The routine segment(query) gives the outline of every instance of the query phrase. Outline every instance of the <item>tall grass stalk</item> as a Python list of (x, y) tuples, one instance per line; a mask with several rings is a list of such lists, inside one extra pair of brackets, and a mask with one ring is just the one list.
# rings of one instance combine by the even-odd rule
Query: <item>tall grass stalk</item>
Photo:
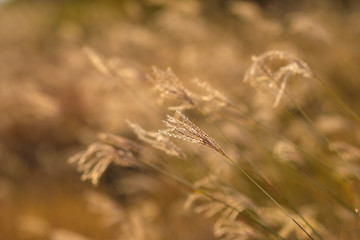
[(199, 188), (198, 188), (191, 183), (177, 176), (154, 165), (145, 161), (141, 161), (144, 165), (149, 167), (149, 168), (154, 170), (169, 178), (186, 187), (192, 191), (205, 197), (213, 201), (218, 202), (222, 204), (228, 208), (233, 210), (237, 212), (241, 215), (253, 222), (260, 227), (276, 236), (278, 239), (285, 240), (285, 238), (281, 236), (275, 231), (270, 228), (263, 223), (258, 220), (257, 220), (249, 215), (245, 214), (242, 210), (236, 208), (210, 194), (203, 190)]
[(222, 155), (234, 166), (243, 174), (259, 189), (284, 213), (306, 234), (309, 238), (313, 240), (312, 236), (299, 224), (283, 206), (279, 203), (264, 189), (239, 165), (228, 156), (215, 142), (215, 141), (193, 123), (184, 115), (179, 111), (176, 112), (180, 119), (176, 119), (173, 117), (168, 116), (168, 120), (164, 121), (168, 129), (160, 131), (160, 133), (164, 134), (181, 139), (187, 141), (200, 144), (210, 148), (216, 151)]

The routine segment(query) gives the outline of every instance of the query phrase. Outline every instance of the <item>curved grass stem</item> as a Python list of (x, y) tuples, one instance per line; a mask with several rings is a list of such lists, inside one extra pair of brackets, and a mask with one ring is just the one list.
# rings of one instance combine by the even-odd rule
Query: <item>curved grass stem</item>
[(257, 188), (258, 188), (282, 211), (301, 229), (309, 238), (310, 239), (314, 240), (312, 236), (300, 225), (300, 223), (294, 219), (288, 211), (283, 208), (281, 204), (276, 201), (272, 196), (253, 179), (250, 175), (246, 173), (246, 171), (242, 168), (234, 161), (227, 155), (223, 152), (223, 156), (233, 165), (243, 174), (254, 184), (255, 184)]
[(285, 238), (280, 235), (275, 231), (267, 226), (263, 223), (256, 219), (246, 214), (243, 213), (245, 212), (235, 207), (230, 205), (224, 201), (220, 199), (218, 199), (210, 194), (194, 186), (194, 185), (179, 177), (152, 164), (148, 163), (144, 161), (141, 161), (143, 164), (151, 169), (156, 171), (161, 174), (169, 178), (186, 187), (192, 191), (201, 195), (213, 201), (219, 202), (228, 208), (233, 210), (237, 212), (241, 215), (248, 219), (260, 227), (272, 234), (276, 237), (281, 240), (286, 240)]
[(314, 76), (314, 79), (318, 81), (325, 90), (333, 97), (334, 97), (335, 101), (349, 113), (357, 122), (360, 126), (360, 118), (345, 102), (332, 90), (318, 77), (316, 76)]

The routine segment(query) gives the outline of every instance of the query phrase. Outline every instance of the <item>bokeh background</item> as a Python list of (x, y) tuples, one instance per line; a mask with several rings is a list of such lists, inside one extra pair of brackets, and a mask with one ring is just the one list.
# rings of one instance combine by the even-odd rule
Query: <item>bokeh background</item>
[[(109, 0), (96, 1), (84, 0), (43, 1), (1, 0), (0, 5), (0, 240), (27, 239), (75, 240), (92, 239), (215, 239), (211, 229), (214, 220), (198, 214), (185, 213), (183, 209), (184, 194), (181, 187), (161, 177), (156, 178), (133, 169), (110, 168), (97, 186), (92, 186), (90, 182), (82, 182), (74, 166), (67, 164), (68, 158), (96, 140), (97, 132), (107, 132), (135, 138), (123, 120), (132, 119), (148, 129), (159, 129), (168, 111), (157, 102), (157, 97), (146, 77), (153, 65), (163, 68), (170, 66), (184, 83), (197, 77), (210, 83), (233, 98), (246, 113), (276, 128), (280, 134), (287, 132), (292, 136), (302, 128), (302, 122), (290, 124), (281, 113), (275, 115), (271, 106), (273, 98), (259, 98), (260, 93), (243, 82), (243, 75), (251, 63), (251, 57), (272, 49), (288, 51), (303, 59), (355, 112), (360, 113), (359, 97), (360, 81), (360, 5), (358, 0), (330, 1), (321, 0), (313, 1), (260, 1), (211, 0), (207, 1), (125, 0), (121, 1)], [(334, 102), (327, 99), (321, 86), (302, 80), (294, 84), (296, 98), (326, 133), (334, 139), (358, 144), (360, 137), (359, 131)], [(92, 48), (116, 70), (119, 77), (115, 79), (102, 74), (92, 65), (84, 51), (84, 47)], [(240, 148), (250, 157), (257, 157), (244, 135), (236, 135), (232, 125), (221, 125), (230, 138), (240, 143), (235, 147), (226, 147), (235, 157)], [(295, 140), (309, 149), (316, 140), (311, 133), (305, 132)], [(227, 171), (228, 166), (222, 166), (209, 151), (201, 149), (193, 155), (202, 156)], [(352, 231), (339, 231), (343, 239), (351, 239), (360, 230), (356, 224), (348, 226)], [(199, 115), (191, 114), (198, 124), (202, 121)], [(153, 158), (167, 158), (154, 152)], [(215, 138), (221, 136), (214, 131)]]

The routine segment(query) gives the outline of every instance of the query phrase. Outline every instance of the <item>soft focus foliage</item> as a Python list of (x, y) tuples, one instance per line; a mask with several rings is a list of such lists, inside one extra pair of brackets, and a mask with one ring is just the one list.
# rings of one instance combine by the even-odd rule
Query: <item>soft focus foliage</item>
[(0, 240), (48, 239), (52, 240), (181, 239), (298, 239), (355, 240), (359, 237), (360, 177), (360, 5), (356, 0), (330, 1), (196, 0), (125, 0), (83, 1), (7, 0), (0, 3)]

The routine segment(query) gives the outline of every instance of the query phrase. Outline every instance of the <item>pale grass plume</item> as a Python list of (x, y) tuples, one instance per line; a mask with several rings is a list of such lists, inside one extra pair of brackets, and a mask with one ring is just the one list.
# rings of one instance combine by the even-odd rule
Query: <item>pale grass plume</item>
[(234, 15), (238, 17), (246, 20), (250, 22), (258, 22), (260, 18), (263, 18), (260, 6), (254, 2), (246, 2), (240, 1), (242, 2), (231, 2), (229, 5), (229, 9)]
[(120, 58), (114, 58), (106, 59), (100, 55), (97, 51), (90, 47), (86, 46), (82, 48), (83, 52), (89, 60), (92, 65), (96, 69), (101, 73), (106, 76), (110, 76), (110, 77), (123, 80), (122, 82), (129, 80), (136, 81), (141, 78), (139, 69), (132, 63)]
[(60, 228), (59, 228), (52, 230), (53, 231), (49, 234), (49, 238), (47, 239), (54, 240), (91, 240), (91, 239), (81, 234), (68, 229)]
[(198, 94), (194, 96), (197, 104), (196, 109), (206, 113), (207, 114), (225, 113), (225, 115), (243, 118), (247, 111), (245, 105), (241, 105), (239, 104), (235, 105), (229, 98), (229, 97), (222, 93), (210, 84), (197, 78), (193, 79), (193, 83), (203, 90), (204, 90), (205, 94), (203, 95)]
[[(334, 166), (334, 168), (337, 170), (335, 171), (341, 175), (341, 176), (350, 180), (351, 179), (358, 178), (357, 173), (360, 172), (360, 167), (354, 162), (353, 163), (350, 168), (346, 165), (345, 165), (340, 162), (335, 161)], [(355, 214), (359, 215), (358, 210), (359, 207), (357, 206), (360, 206), (360, 201), (355, 198), (355, 196), (352, 197), (353, 200), (352, 205), (354, 206), (353, 209)], [(345, 157), (342, 157), (347, 161), (356, 161), (355, 160), (346, 159), (347, 156), (345, 154)], [(358, 158), (356, 159), (357, 161), (358, 159)]]
[(313, 78), (314, 76), (312, 71), (305, 62), (286, 52), (274, 50), (272, 51), (268, 51), (261, 55), (252, 57), (253, 62), (246, 72), (244, 76), (244, 81), (249, 82), (252, 86), (256, 87), (260, 87), (264, 85), (270, 89), (277, 88), (277, 94), (274, 102), (273, 107), (277, 107), (285, 91), (286, 85), (288, 81), (291, 76), (301, 76), (305, 78)]
[(332, 142), (329, 146), (329, 150), (334, 151), (338, 151), (342, 157), (346, 160), (352, 161), (356, 161), (360, 162), (360, 148), (358, 147), (356, 147), (351, 144), (341, 141), (335, 141), (337, 142)]
[(153, 147), (162, 151), (169, 155), (175, 156), (181, 158), (185, 158), (186, 156), (169, 138), (157, 132), (152, 132), (144, 130), (141, 126), (128, 120), (126, 121), (129, 127), (131, 127), (134, 132), (140, 140), (147, 143)]
[(263, 9), (256, 1), (231, 1), (228, 5), (229, 11), (238, 18), (245, 22), (248, 27), (251, 27), (251, 33), (256, 35), (255, 39), (266, 36), (278, 35), (282, 33), (284, 30), (281, 24), (266, 17), (266, 14), (264, 14)]
[(82, 173), (81, 179), (84, 181), (89, 179), (95, 185), (97, 185), (100, 178), (105, 171), (111, 163), (124, 167), (139, 167), (139, 163), (134, 155), (139, 149), (138, 145), (130, 140), (124, 138), (109, 134), (99, 134), (99, 140), (103, 142), (92, 143), (86, 150), (78, 153), (68, 159), (69, 164), (70, 163), (76, 164), (78, 171)]
[(36, 121), (53, 121), (57, 119), (61, 116), (61, 108), (59, 100), (54, 96), (48, 93), (31, 81), (24, 82), (20, 85), (15, 81), (8, 82), (0, 81), (0, 106), (1, 118), (3, 122), (8, 116), (13, 116), (23, 122), (35, 120)]
[(226, 96), (211, 85), (208, 83), (197, 78), (196, 77), (193, 81), (194, 85), (195, 84), (207, 92), (207, 95), (202, 96), (201, 99), (206, 102), (214, 102), (222, 107), (229, 105), (233, 106), (233, 105), (230, 100)]
[(277, 141), (273, 149), (273, 151), (279, 158), (281, 160), (285, 162), (301, 163), (302, 161), (302, 159), (294, 144), (288, 141), (282, 140), (278, 140), (280, 141)]
[(200, 144), (204, 146), (208, 147), (216, 151), (221, 154), (233, 165), (253, 183), (284, 213), (311, 239), (313, 239), (310, 235), (300, 224), (297, 220), (293, 218), (291, 214), (279, 203), (263, 188), (243, 169), (236, 163), (216, 144), (214, 140), (207, 135), (207, 134), (194, 124), (184, 115), (180, 111), (176, 111), (177, 118), (169, 116), (164, 122), (168, 128), (160, 131), (160, 133), (178, 138), (187, 141)]
[(213, 228), (214, 234), (218, 239), (241, 239), (245, 237), (254, 237), (257, 235), (255, 229), (240, 221), (238, 218), (242, 211), (249, 209), (253, 210), (256, 209), (256, 205), (247, 197), (234, 189), (219, 182), (215, 176), (211, 175), (200, 180), (194, 183), (197, 188), (206, 191), (207, 194), (211, 195), (211, 198), (195, 193), (189, 195), (183, 207), (187, 210), (192, 209), (197, 213), (202, 213), (208, 218), (216, 216), (217, 218)]
[(181, 105), (169, 107), (169, 109), (174, 110), (181, 110), (193, 108), (195, 107), (195, 94), (186, 88), (184, 86), (180, 81), (171, 68), (167, 68), (166, 70), (162, 70), (156, 67), (152, 67), (152, 75), (149, 75), (148, 78), (154, 85), (156, 89), (160, 92), (161, 99), (169, 98), (178, 100), (183, 103)]
[(204, 94), (192, 91), (185, 87), (170, 67), (165, 70), (153, 67), (151, 76), (148, 76), (149, 79), (160, 93), (160, 100), (163, 101), (166, 99), (177, 100), (180, 105), (167, 107), (170, 110), (179, 110), (179, 111), (191, 109), (195, 109), (204, 115), (218, 113), (221, 111), (226, 113), (228, 115), (232, 115), (242, 117), (244, 109), (239, 108), (229, 100), (227, 96), (223, 94), (208, 83), (195, 78), (193, 83), (203, 90)]
[(19, 217), (16, 225), (18, 230), (23, 238), (41, 239), (45, 237), (46, 237), (50, 230), (50, 225), (46, 220), (41, 217), (30, 214), (24, 214), (26, 215), (22, 215)]
[(327, 114), (321, 114), (316, 120), (316, 124), (321, 131), (328, 135), (332, 135), (348, 131), (351, 126), (351, 123), (345, 117), (341, 115)]
[[(279, 234), (287, 239), (295, 237), (295, 239), (299, 239), (303, 240), (308, 239), (303, 230), (297, 227), (286, 219), (283, 215), (279, 209), (268, 207), (261, 207), (257, 209), (258, 215), (262, 217), (263, 221), (273, 228), (279, 228)], [(299, 210), (303, 216), (305, 216), (309, 224), (304, 226), (304, 228), (308, 233), (315, 234), (314, 229), (322, 236), (322, 239), (330, 240), (334, 240), (336, 239), (332, 233), (330, 229), (326, 229), (316, 218), (317, 212), (312, 206), (304, 206)], [(294, 218), (298, 221), (301, 221), (301, 219), (298, 215)]]
[(83, 51), (86, 55), (93, 65), (97, 70), (105, 75), (107, 75), (111, 72), (110, 71), (108, 67), (107, 64), (104, 60), (96, 51), (89, 47), (86, 46), (82, 48)]
[(120, 228), (120, 232), (116, 239), (121, 240), (125, 239), (134, 240), (162, 239), (160, 230), (156, 224), (156, 220), (161, 212), (160, 207), (157, 203), (150, 200), (145, 201), (141, 201), (140, 204), (136, 204), (130, 208), (127, 209), (127, 214), (124, 220), (119, 227)]
[(289, 15), (289, 31), (294, 34), (298, 36), (309, 40), (315, 42), (320, 42), (326, 44), (332, 44), (334, 41), (334, 36), (320, 20), (315, 18), (315, 17), (308, 14), (300, 13), (294, 13)]
[(238, 221), (230, 220), (226, 218), (220, 218), (215, 222), (214, 227), (214, 234), (217, 239), (224, 240), (233, 240), (254, 239), (261, 239), (261, 235), (257, 230), (243, 222)]
[[(316, 80), (321, 83), (326, 90), (330, 92), (333, 97), (341, 104), (343, 108), (349, 112), (356, 120), (360, 122), (360, 120), (356, 114), (331, 90), (318, 78), (315, 75), (305, 62), (286, 52), (274, 50), (275, 51), (269, 51), (259, 56), (252, 57), (253, 63), (246, 72), (244, 77), (244, 81), (249, 83), (255, 87), (260, 87), (264, 85), (270, 89), (277, 88), (277, 95), (273, 107), (277, 107), (284, 93), (287, 82), (291, 76), (299, 76)], [(327, 144), (331, 143), (328, 137), (321, 132), (320, 130), (305, 112), (293, 100), (293, 102), (301, 113), (312, 127)], [(357, 170), (350, 165), (339, 153), (335, 148), (336, 154), (343, 160), (344, 160), (349, 170), (352, 170), (354, 175), (360, 180), (360, 176)]]
[(240, 212), (246, 209), (255, 209), (256, 205), (250, 199), (233, 188), (222, 183), (218, 181), (217, 177), (213, 175), (210, 175), (195, 182), (194, 185), (197, 189), (203, 190), (210, 194), (212, 198), (209, 198), (203, 195), (196, 193), (189, 194), (184, 206), (186, 210), (193, 208), (195, 212), (200, 213), (204, 213), (206, 217), (211, 217), (217, 214), (222, 213), (228, 217), (234, 220), (236, 219)]
[(139, 152), (140, 150), (140, 145), (137, 143), (129, 139), (128, 139), (118, 136), (112, 134), (104, 133), (99, 133), (98, 135), (98, 139), (102, 142), (113, 146), (117, 148), (125, 150), (129, 150), (133, 152)]
[(114, 226), (120, 222), (125, 220), (125, 210), (120, 207), (115, 201), (108, 196), (102, 193), (97, 192), (93, 190), (89, 190), (84, 193), (84, 197), (86, 201), (87, 209), (91, 212), (98, 215), (105, 226), (109, 227)]
[(227, 156), (224, 152), (216, 143), (213, 139), (206, 134), (206, 133), (193, 123), (183, 114), (178, 110), (177, 110), (174, 117), (168, 115), (166, 120), (164, 122), (168, 129), (158, 131), (162, 134), (173, 137), (178, 138), (182, 140), (194, 143), (197, 143), (210, 148), (218, 152), (224, 156)]

